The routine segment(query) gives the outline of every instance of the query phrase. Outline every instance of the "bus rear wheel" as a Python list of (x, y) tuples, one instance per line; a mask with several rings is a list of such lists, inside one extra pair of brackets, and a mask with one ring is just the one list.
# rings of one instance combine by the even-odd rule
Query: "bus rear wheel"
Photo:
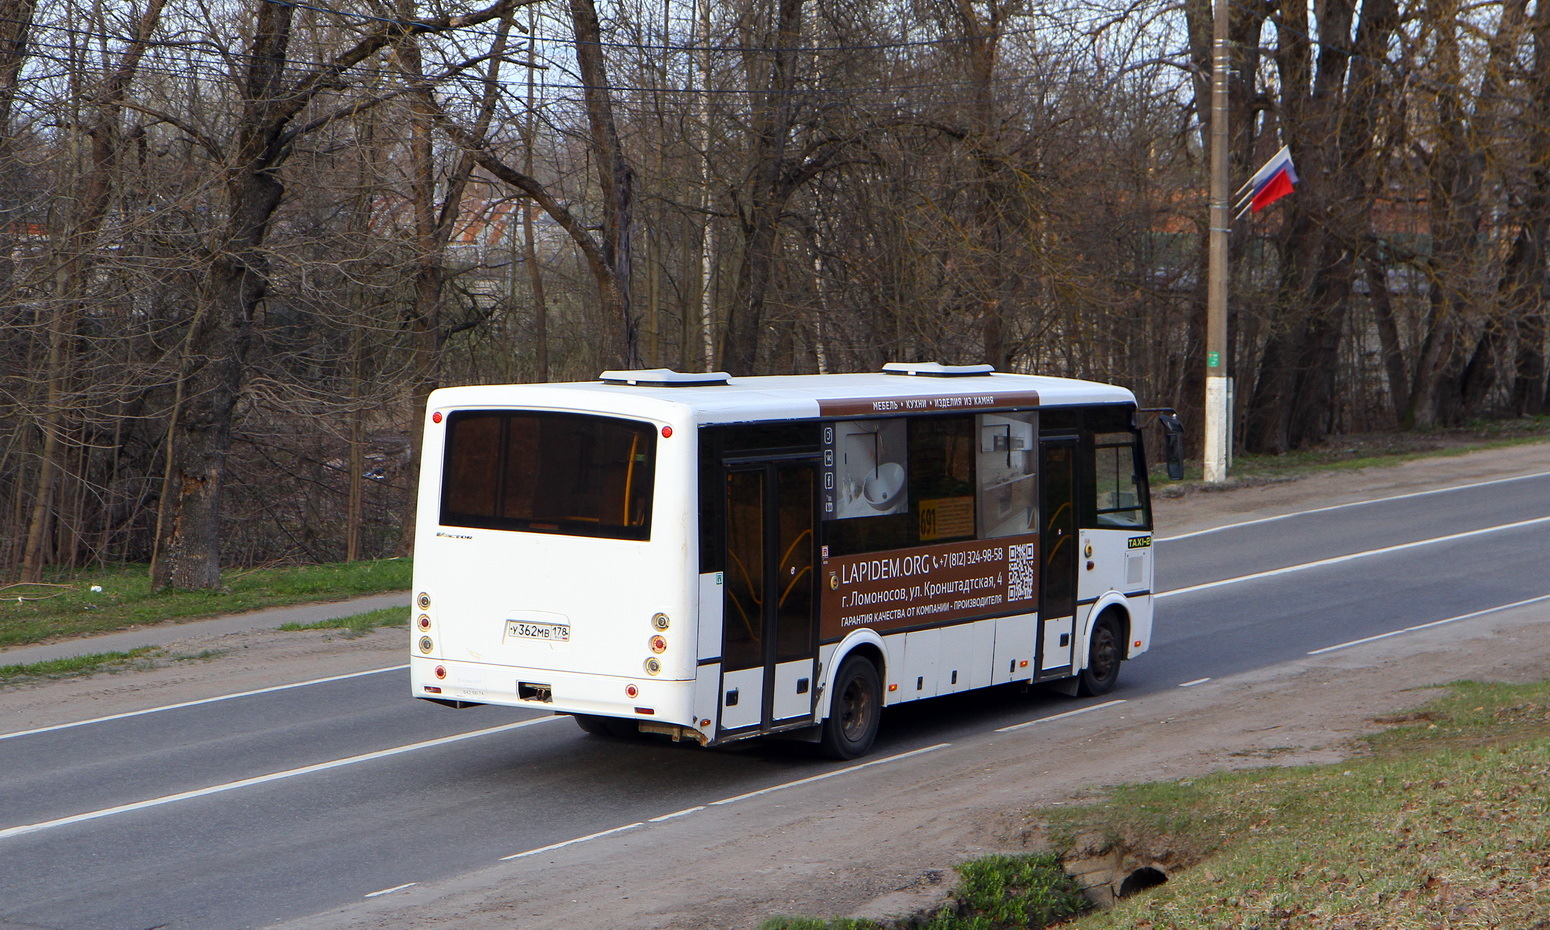
[(872, 662), (861, 656), (849, 656), (841, 665), (835, 679), (830, 711), (822, 726), (821, 751), (829, 758), (844, 760), (857, 758), (869, 752), (879, 728), (882, 703), (882, 690), (878, 671)]
[(1113, 611), (1105, 611), (1097, 620), (1090, 638), (1087, 666), (1079, 675), (1079, 695), (1084, 696), (1095, 696), (1108, 693), (1117, 681), (1123, 656), (1123, 636), (1120, 621)]

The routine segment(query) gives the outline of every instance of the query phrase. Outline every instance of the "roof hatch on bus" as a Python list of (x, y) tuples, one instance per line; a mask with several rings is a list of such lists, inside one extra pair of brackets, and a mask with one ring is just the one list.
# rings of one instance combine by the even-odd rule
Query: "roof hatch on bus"
[(713, 372), (685, 373), (666, 368), (638, 370), (615, 370), (602, 372), (600, 378), (604, 383), (635, 386), (668, 387), (681, 387), (719, 385), (727, 385), (730, 381), (730, 375), (725, 372)]
[(989, 364), (969, 365), (945, 365), (939, 362), (914, 362), (912, 363), (888, 363), (883, 366), (882, 371), (887, 374), (949, 378), (994, 374), (995, 368)]

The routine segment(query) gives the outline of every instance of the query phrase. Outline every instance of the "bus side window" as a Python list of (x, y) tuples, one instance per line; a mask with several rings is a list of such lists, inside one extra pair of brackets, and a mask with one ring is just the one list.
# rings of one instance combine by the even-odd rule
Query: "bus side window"
[(1134, 434), (1129, 432), (1094, 434), (1093, 454), (1096, 527), (1138, 529), (1151, 524), (1137, 471), (1140, 465)]
[(911, 504), (915, 512), (916, 542), (922, 543), (974, 538), (976, 528), (974, 469), (974, 418), (967, 416), (918, 418), (909, 423), (908, 479)]
[(977, 469), (978, 473), (977, 501), (982, 538), (993, 538), (1037, 532), (1037, 432), (1036, 413), (1030, 413), (982, 414), (977, 417), (978, 439)]

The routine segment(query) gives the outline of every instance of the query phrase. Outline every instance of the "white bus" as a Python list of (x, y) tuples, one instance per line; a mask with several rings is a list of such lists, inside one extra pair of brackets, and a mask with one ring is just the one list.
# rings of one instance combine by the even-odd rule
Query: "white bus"
[(1114, 686), (1122, 661), (1148, 650), (1153, 617), (1151, 513), (1137, 402), (1127, 389), (1093, 382), (999, 373), (987, 366), (888, 364), (881, 373), (747, 377), (654, 370), (606, 372), (596, 382), (456, 387), (431, 393), (426, 413), (414, 579), (411, 679), (414, 696), (454, 706), (497, 704), (572, 713), (585, 731), (601, 734), (656, 733), (711, 746), (768, 734), (819, 742), (828, 756), (853, 759), (870, 749), (884, 706), (1001, 684), (1055, 682), (1072, 693), (1101, 694)]

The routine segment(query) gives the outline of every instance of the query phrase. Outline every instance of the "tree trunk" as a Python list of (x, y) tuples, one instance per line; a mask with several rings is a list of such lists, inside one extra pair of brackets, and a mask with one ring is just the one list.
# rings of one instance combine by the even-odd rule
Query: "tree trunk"
[(1375, 127), (1390, 87), (1379, 64), (1400, 20), (1393, 0), (1374, 0), (1363, 5), (1359, 21), (1352, 0), (1335, 0), (1322, 6), (1317, 25), (1319, 50), (1315, 61), (1306, 5), (1290, 0), (1281, 6), (1277, 63), (1282, 89), (1282, 120), (1303, 181), (1287, 203), (1281, 252), (1283, 267), (1278, 319), (1266, 342), (1247, 417), (1245, 446), (1255, 452), (1279, 453), (1321, 441), (1332, 428), (1340, 344), (1349, 310), (1357, 254), (1370, 217), (1376, 186), (1372, 154)]
[(1386, 270), (1370, 256), (1366, 266), (1369, 292), (1380, 342), (1395, 424), (1399, 425), (1404, 412), (1409, 407), (1409, 389), (1408, 372), (1387, 281)]
[[(409, 459), (405, 473), (406, 501), (395, 554), (400, 557), (412, 556), (417, 522), (417, 490), (424, 431), (424, 412), (430, 393), (440, 385), (441, 350), (450, 333), (442, 318), (446, 248), (461, 211), (463, 198), (475, 164), (469, 153), (462, 154), (446, 183), (446, 194), (438, 206), (436, 199), (436, 165), (433, 136), (437, 113), (426, 78), (418, 39), (411, 38), (401, 44), (399, 58), (411, 89), (410, 191), (416, 251), (409, 322), (414, 383), (410, 394), (409, 435)], [(498, 68), (504, 54), (512, 18), (504, 14), (494, 40), (485, 80), (485, 88), (474, 132), (483, 137), (491, 120), (498, 87)], [(405, 0), (402, 13), (407, 17), (411, 5)]]
[[(774, 279), (779, 225), (797, 181), (795, 168), (788, 163), (788, 144), (796, 121), (796, 86), (804, 0), (777, 0), (775, 30), (767, 52), (771, 59), (766, 86), (753, 96), (751, 165), (740, 212), (744, 240), (736, 282), (726, 318), (720, 354), (723, 366), (735, 374), (751, 374), (758, 370), (766, 302)], [(750, 79), (758, 73), (750, 64)]]
[(1508, 262), (1504, 312), (1508, 319), (1517, 321), (1511, 408), (1519, 415), (1541, 415), (1547, 412), (1547, 391), (1550, 387), (1546, 358), (1547, 325), (1545, 307), (1550, 301), (1550, 168), (1550, 2), (1539, 0), (1530, 25), (1534, 51), (1532, 69), (1526, 80), (1525, 160), (1529, 168), (1528, 191), (1524, 199), (1523, 219)]
[(294, 11), (292, 6), (263, 2), (259, 7), (243, 88), (243, 98), (226, 185), (229, 216), (202, 289), (198, 310), (186, 337), (180, 374), (185, 399), (174, 438), (170, 490), (174, 496), (153, 569), (152, 588), (210, 589), (220, 585), (220, 501), (235, 409), (239, 395), (254, 314), (265, 293), (267, 265), (262, 249), (273, 214), (285, 192), (276, 172), (281, 157), (280, 134), (286, 120), (276, 118)]
[(635, 174), (625, 157), (615, 121), (600, 28), (593, 0), (570, 0), (569, 5), (576, 42), (577, 63), (583, 87), (603, 202), (603, 252), (616, 284), (614, 293), (605, 295), (604, 307), (605, 319), (614, 319), (619, 340), (608, 352), (618, 363), (632, 369), (640, 366), (639, 328), (631, 298), (632, 254), (632, 220)]
[[(539, 261), (534, 220), (537, 204), (530, 200), (521, 203), (524, 263), (527, 268), (533, 302), (534, 331), (535, 381), (548, 382), (550, 375), (548, 313), (542, 268)], [(523, 134), (523, 172), (532, 178), (536, 137), (536, 120), (537, 116), (534, 71), (529, 68), (526, 97), (527, 109)], [(529, 36), (536, 31), (536, 8), (529, 7)]]
[[(39, 581), (46, 558), (47, 527), (55, 522), (52, 513), (61, 459), (69, 452), (63, 438), (69, 431), (70, 412), (65, 405), (73, 367), (72, 362), (77, 322), (85, 307), (88, 285), (96, 266), (93, 258), (111, 202), (120, 138), (119, 122), (125, 97), (159, 17), (164, 0), (150, 0), (139, 21), (137, 31), (96, 98), (90, 102), (91, 121), (85, 132), (91, 141), (88, 168), (75, 187), (79, 195), (74, 209), (68, 212), (57, 250), (59, 269), (56, 308), (49, 330), (49, 350), (42, 378), (47, 387), (40, 425), (45, 438), (22, 563), (22, 580)], [(4, 59), (0, 55), (0, 82), (6, 81)]]
[(1495, 378), (1480, 371), (1480, 366), (1495, 366), (1494, 337), (1487, 336), (1479, 351), (1464, 357), (1471, 332), (1492, 328), (1493, 301), (1479, 299), (1483, 287), (1490, 288), (1482, 272), (1486, 258), (1481, 232), (1487, 208), (1485, 201), (1490, 160), (1481, 139), (1494, 137), (1500, 99), (1504, 99), (1524, 10), (1524, 0), (1511, 0), (1503, 5), (1491, 53), (1487, 56), (1472, 108), (1464, 103), (1468, 95), (1459, 31), (1469, 27), (1460, 0), (1430, 0), (1425, 11), (1436, 36), (1431, 59), (1438, 72), (1434, 94), (1436, 102), (1436, 144), (1427, 157), (1428, 201), (1432, 246), (1427, 266), (1430, 289), (1429, 326), (1411, 401), (1410, 422), (1423, 428), (1460, 422), (1466, 414), (1466, 381), (1478, 386)]
[(1461, 417), (1466, 420), (1484, 415), (1490, 394), (1498, 381), (1499, 352), (1503, 338), (1496, 326), (1489, 322), (1477, 340), (1475, 347), (1461, 374), (1460, 385), (1458, 393)]

